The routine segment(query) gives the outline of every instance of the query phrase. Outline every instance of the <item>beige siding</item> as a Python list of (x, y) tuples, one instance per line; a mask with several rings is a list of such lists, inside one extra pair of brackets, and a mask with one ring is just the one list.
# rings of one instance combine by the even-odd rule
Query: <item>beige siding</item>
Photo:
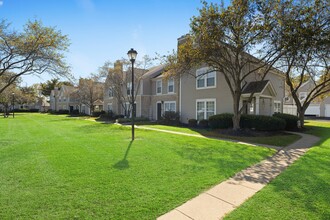
[[(196, 87), (196, 78), (190, 75), (186, 75), (182, 76), (181, 81), (181, 120), (183, 123), (187, 123), (189, 119), (196, 119), (196, 100), (205, 99), (216, 99), (216, 114), (228, 112), (232, 112), (233, 105), (232, 96), (228, 87), (226, 83), (223, 75), (219, 73), (216, 73), (216, 88), (212, 88), (198, 89)], [(196, 70), (191, 73), (196, 73)]]

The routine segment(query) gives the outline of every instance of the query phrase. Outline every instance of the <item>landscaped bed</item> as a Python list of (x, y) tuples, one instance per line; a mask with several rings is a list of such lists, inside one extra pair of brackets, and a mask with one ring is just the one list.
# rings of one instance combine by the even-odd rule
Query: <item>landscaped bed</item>
[(300, 139), (300, 135), (291, 134), (280, 131), (272, 132), (264, 132), (249, 130), (247, 129), (236, 132), (231, 129), (219, 129), (211, 130), (213, 129), (194, 128), (173, 126), (161, 125), (153, 124), (155, 125), (143, 125), (142, 123), (141, 127), (154, 128), (164, 130), (187, 133), (188, 134), (199, 134), (205, 136), (219, 138), (229, 139), (236, 140), (249, 143), (261, 144), (278, 146), (280, 147), (284, 147)]
[(33, 114), (15, 114), (15, 118), (0, 118), (0, 219), (59, 219), (64, 218), (71, 219), (75, 218), (82, 219), (154, 219), (158, 216), (176, 207), (214, 185), (228, 178), (237, 172), (272, 155), (275, 151), (271, 149), (241, 145), (236, 143), (171, 134), (153, 131), (136, 130), (136, 140), (131, 143), (131, 132), (129, 127), (121, 127), (117, 125), (97, 123), (92, 121), (55, 115)]

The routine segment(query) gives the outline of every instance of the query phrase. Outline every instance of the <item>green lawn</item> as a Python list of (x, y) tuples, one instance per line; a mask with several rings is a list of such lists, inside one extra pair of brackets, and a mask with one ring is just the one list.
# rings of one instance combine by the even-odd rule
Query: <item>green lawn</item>
[(262, 190), (236, 210), (229, 215), (227, 219), (286, 219), (290, 220), (295, 219), (322, 219), (326, 220), (330, 219), (330, 122), (308, 121), (307, 126), (308, 128), (307, 133), (313, 134), (317, 136), (321, 137), (321, 141), (316, 146), (311, 149), (302, 157)]
[(233, 136), (225, 135), (220, 133), (215, 130), (211, 130), (195, 128), (179, 127), (174, 126), (158, 125), (141, 125), (141, 127), (155, 128), (158, 129), (180, 132), (191, 134), (199, 134), (204, 136), (228, 139), (236, 140), (249, 143), (259, 144), (272, 145), (282, 147), (284, 147), (300, 139), (300, 135), (290, 134), (282, 134), (270, 136), (245, 137), (241, 136)]
[(274, 150), (258, 147), (253, 147), (230, 142), (175, 135), (152, 131), (136, 130), (136, 140), (132, 143), (130, 139), (130, 128), (60, 116), (36, 114), (16, 114), (16, 118), (0, 118), (0, 219), (152, 219), (172, 209), (214, 185), (228, 178), (237, 172), (273, 154)]

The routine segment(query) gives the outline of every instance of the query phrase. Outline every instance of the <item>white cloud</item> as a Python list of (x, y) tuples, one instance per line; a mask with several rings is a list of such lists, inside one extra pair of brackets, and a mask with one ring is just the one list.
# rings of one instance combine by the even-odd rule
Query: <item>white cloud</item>
[(3, 4), (3, 1), (1, 0), (0, 1), (0, 8)]

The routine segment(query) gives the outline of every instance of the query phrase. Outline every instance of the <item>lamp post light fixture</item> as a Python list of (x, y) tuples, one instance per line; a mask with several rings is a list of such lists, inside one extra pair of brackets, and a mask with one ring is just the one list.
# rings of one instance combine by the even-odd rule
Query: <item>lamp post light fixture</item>
[(12, 107), (13, 119), (14, 117), (14, 110), (15, 98), (15, 94), (13, 91), (12, 96)]
[(132, 74), (131, 78), (132, 82), (131, 95), (132, 105), (132, 141), (133, 141), (135, 137), (134, 135), (135, 117), (135, 113), (134, 96), (134, 63), (137, 56), (137, 51), (132, 48), (128, 51), (128, 53), (127, 54), (132, 64), (132, 68), (131, 66), (132, 72), (131, 70)]

